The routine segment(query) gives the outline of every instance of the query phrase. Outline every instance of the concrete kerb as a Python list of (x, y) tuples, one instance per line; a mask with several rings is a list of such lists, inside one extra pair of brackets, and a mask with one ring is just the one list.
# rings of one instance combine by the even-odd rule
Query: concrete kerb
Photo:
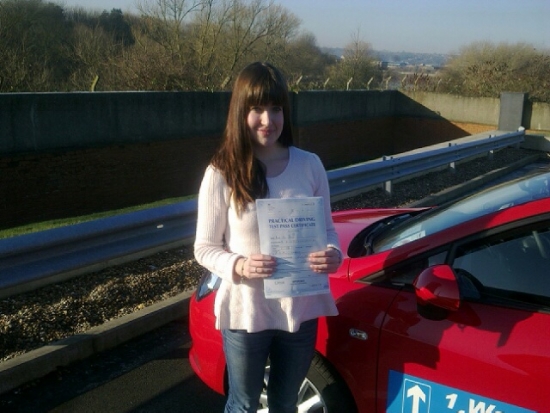
[[(187, 291), (154, 305), (95, 327), (85, 333), (76, 335), (59, 341), (16, 357), (0, 364), (0, 394), (10, 391), (24, 384), (40, 378), (54, 371), (59, 367), (84, 359), (94, 354), (117, 346), (125, 342), (142, 335), (173, 321), (188, 317), (189, 307), (189, 302), (192, 292)], [(410, 207), (417, 207), (441, 204), (487, 183), (493, 180), (540, 159), (542, 155), (533, 155), (505, 167), (443, 191), (439, 193), (408, 205)]]
[(162, 302), (155, 304), (131, 314), (112, 320), (93, 328), (82, 334), (75, 335), (21, 355), (0, 364), (0, 394), (10, 391), (24, 384), (40, 378), (54, 371), (59, 367), (84, 359), (94, 354), (117, 346), (125, 342), (142, 335), (173, 321), (188, 317), (189, 302), (192, 292), (188, 291), (179, 294)]

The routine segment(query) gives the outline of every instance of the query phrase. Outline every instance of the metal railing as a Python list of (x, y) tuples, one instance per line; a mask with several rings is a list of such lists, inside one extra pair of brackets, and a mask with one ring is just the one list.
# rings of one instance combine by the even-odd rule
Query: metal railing
[[(170, 205), (111, 217), (60, 228), (0, 240), (0, 298), (32, 290), (48, 284), (58, 282), (115, 264), (137, 259), (157, 251), (165, 250), (190, 243), (194, 237), (196, 225), (197, 201), (193, 200)], [(471, 136), (455, 142), (420, 149), (392, 157), (387, 157), (327, 172), (333, 201), (382, 186), (390, 193), (392, 183), (445, 166), (454, 167), (457, 161), (485, 154), (489, 155), (495, 150), (510, 146), (518, 146), (524, 139), (524, 129), (513, 132), (494, 131), (488, 134)]]
[(524, 129), (520, 128), (517, 132), (504, 133), (492, 132), (484, 138), (469, 137), (461, 143), (457, 142), (449, 142), (447, 146), (439, 145), (427, 150), (418, 150), (396, 156), (387, 157), (330, 171), (327, 172), (330, 186), (332, 201), (346, 198), (373, 188), (382, 186), (391, 195), (392, 183), (405, 179), (409, 179), (420, 174), (445, 166), (456, 168), (456, 162), (483, 154), (491, 155), (494, 151), (504, 147), (517, 146), (524, 140)]

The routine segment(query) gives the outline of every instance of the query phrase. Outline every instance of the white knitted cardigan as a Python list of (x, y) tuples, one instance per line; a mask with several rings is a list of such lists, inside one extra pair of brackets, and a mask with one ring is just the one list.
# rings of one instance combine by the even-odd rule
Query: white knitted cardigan
[[(239, 218), (230, 197), (230, 191), (222, 175), (210, 165), (206, 170), (199, 192), (197, 228), (194, 251), (197, 262), (223, 279), (215, 301), (216, 329), (242, 329), (252, 333), (268, 329), (275, 329), (293, 332), (298, 330), (302, 322), (322, 316), (337, 315), (337, 310), (331, 293), (302, 297), (288, 297), (276, 299), (265, 299), (262, 279), (248, 279), (241, 283), (234, 283), (233, 278), (233, 269), (238, 258), (261, 252), (255, 204), (251, 202)], [(339, 241), (332, 222), (329, 187), (326, 172), (318, 156), (292, 146), (289, 150), (289, 162), (284, 171), (276, 177), (267, 178), (270, 198), (283, 198), (320, 196), (324, 199), (328, 246), (339, 249)]]

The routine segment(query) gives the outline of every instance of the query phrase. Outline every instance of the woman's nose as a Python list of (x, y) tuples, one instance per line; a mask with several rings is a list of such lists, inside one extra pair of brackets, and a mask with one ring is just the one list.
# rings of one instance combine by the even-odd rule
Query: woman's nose
[(261, 115), (261, 120), (262, 124), (266, 125), (269, 124), (271, 119), (270, 114), (268, 110), (264, 110)]

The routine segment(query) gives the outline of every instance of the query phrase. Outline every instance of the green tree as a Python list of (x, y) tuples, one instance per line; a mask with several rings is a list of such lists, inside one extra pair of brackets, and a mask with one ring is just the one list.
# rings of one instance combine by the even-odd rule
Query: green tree
[(216, 49), (218, 57), (218, 64), (221, 83), (210, 85), (214, 88), (227, 88), (229, 83), (240, 69), (247, 63), (253, 60), (273, 60), (273, 51), (282, 43), (292, 37), (299, 24), (298, 20), (282, 7), (274, 5), (273, 1), (255, 0), (248, 2), (241, 0), (233, 0), (226, 4), (230, 5), (220, 41)]
[(310, 33), (305, 33), (288, 42), (284, 49), (284, 54), (277, 63), (283, 68), (293, 90), (307, 90), (322, 89), (326, 80), (325, 73), (327, 67), (336, 62), (336, 58), (321, 51), (317, 44), (315, 36)]
[(287, 44), (295, 35), (300, 23), (297, 18), (281, 6), (275, 5), (273, 1), (257, 0), (248, 1), (240, 0), (209, 0), (204, 2), (200, 12), (196, 15), (196, 19), (187, 27), (187, 36), (190, 54), (192, 67), (190, 71), (196, 75), (195, 80), (197, 89), (217, 90), (229, 88), (231, 80), (243, 65), (253, 60), (268, 60), (276, 64), (284, 59), (281, 54)]
[(65, 81), (71, 90), (90, 90), (93, 84), (94, 90), (125, 90), (127, 82), (125, 78), (123, 58), (127, 51), (136, 43), (132, 29), (132, 20), (123, 15), (120, 10), (114, 9), (109, 13), (105, 11), (101, 13), (87, 11), (81, 8), (65, 10), (65, 17), (73, 26), (70, 48), (74, 62), (74, 68), (70, 75)]
[(159, 43), (172, 57), (181, 61), (185, 60), (184, 35), (184, 22), (190, 19), (193, 14), (199, 10), (203, 4), (203, 0), (139, 0), (137, 4), (143, 18), (146, 22), (147, 34), (151, 39)]
[(375, 74), (368, 44), (357, 40), (346, 53), (346, 59), (339, 63), (319, 49), (312, 34), (299, 32), (301, 22), (296, 16), (272, 0), (138, 0), (140, 15), (125, 15), (118, 9), (100, 12), (89, 12), (82, 8), (67, 9), (44, 0), (0, 0), (0, 91), (21, 92), (87, 90), (228, 90), (234, 77), (243, 66), (254, 60), (267, 60), (280, 67), (286, 75), (293, 90), (324, 88), (327, 67), (332, 67), (333, 84), (344, 88), (348, 77), (353, 77), (353, 88), (364, 88), (367, 81)]
[(72, 27), (65, 19), (62, 8), (58, 5), (40, 0), (2, 0), (0, 4), (0, 60), (2, 64), (0, 68), (0, 91), (6, 92), (31, 91), (50, 91), (59, 89), (72, 70), (74, 66), (69, 47)]
[(332, 89), (365, 89), (371, 87), (372, 82), (375, 86), (380, 82), (381, 76), (377, 61), (373, 55), (370, 44), (360, 39), (358, 30), (352, 37), (352, 41), (344, 49), (343, 55), (337, 63), (329, 67), (328, 72), (329, 81), (328, 86)]
[(111, 35), (116, 44), (126, 47), (133, 45), (135, 41), (130, 25), (123, 15), (122, 11), (119, 9), (112, 9), (110, 13), (104, 12), (99, 16), (98, 21), (99, 26), (108, 34)]
[(550, 77), (550, 56), (546, 53), (542, 53), (534, 49), (532, 45), (523, 43), (511, 44), (506, 43), (496, 44), (485, 42), (476, 42), (461, 49), (460, 53), (450, 60), (441, 75), (441, 85), (439, 90), (447, 92), (466, 96), (499, 97), (501, 92), (505, 91), (516, 92), (528, 92), (532, 100), (550, 101), (548, 94)]

